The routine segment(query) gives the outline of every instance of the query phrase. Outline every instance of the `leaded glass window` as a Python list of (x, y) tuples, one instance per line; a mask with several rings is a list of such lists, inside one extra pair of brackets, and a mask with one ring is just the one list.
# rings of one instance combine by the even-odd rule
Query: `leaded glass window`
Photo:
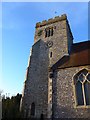
[(82, 70), (75, 75), (74, 78), (74, 82), (76, 93), (76, 99), (77, 105), (84, 105), (85, 106), (90, 105), (90, 72), (88, 70), (84, 69)]

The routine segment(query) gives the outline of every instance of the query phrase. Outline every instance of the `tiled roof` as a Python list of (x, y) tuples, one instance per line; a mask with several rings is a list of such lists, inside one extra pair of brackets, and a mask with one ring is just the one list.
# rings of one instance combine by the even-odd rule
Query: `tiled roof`
[(58, 68), (61, 69), (61, 68), (74, 67), (88, 65), (90, 65), (90, 41), (86, 41), (84, 42), (76, 43), (72, 45), (71, 50), (71, 51), (70, 55), (64, 56), (56, 63), (50, 68), (53, 69), (53, 70)]

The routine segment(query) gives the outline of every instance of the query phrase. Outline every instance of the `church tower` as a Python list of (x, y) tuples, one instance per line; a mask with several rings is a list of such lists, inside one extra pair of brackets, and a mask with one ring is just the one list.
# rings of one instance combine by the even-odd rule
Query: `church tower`
[(43, 23), (40, 23), (40, 22), (36, 24), (36, 30), (35, 34), (34, 43), (35, 43), (40, 39), (44, 41), (44, 43), (45, 41), (49, 49), (49, 61), (50, 61), (49, 65), (51, 66), (56, 63), (59, 59), (63, 57), (63, 55), (68, 55), (70, 51), (71, 46), (73, 42), (73, 37), (71, 32), (70, 27), (68, 23), (67, 17), (65, 14), (59, 17), (60, 16), (56, 16), (54, 19), (52, 18), (47, 21), (45, 20), (41, 22)]
[(53, 90), (52, 83), (52, 79), (51, 79), (53, 75), (50, 71), (49, 73), (50, 66), (51, 67), (57, 62), (65, 55), (69, 55), (71, 46), (73, 43), (73, 37), (70, 28), (67, 18), (68, 17), (64, 14), (65, 15), (57, 16), (57, 17), (42, 21), (43, 22), (36, 23), (36, 27), (34, 40), (34, 44), (32, 47), (31, 54), (29, 58), (29, 63), (27, 69), (26, 76), (25, 80), (23, 93), (21, 103), (21, 109), (23, 113), (24, 117), (28, 118), (30, 117), (39, 118), (43, 116), (43, 117), (47, 118), (51, 118), (52, 116), (52, 98)]

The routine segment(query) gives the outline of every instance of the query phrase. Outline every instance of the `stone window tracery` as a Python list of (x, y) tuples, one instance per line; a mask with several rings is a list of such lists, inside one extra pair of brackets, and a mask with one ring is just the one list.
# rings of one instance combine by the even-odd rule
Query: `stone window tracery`
[(84, 69), (82, 70), (75, 75), (74, 78), (75, 91), (76, 95), (76, 103), (77, 105), (86, 106), (90, 105), (90, 72), (87, 71), (89, 70)]

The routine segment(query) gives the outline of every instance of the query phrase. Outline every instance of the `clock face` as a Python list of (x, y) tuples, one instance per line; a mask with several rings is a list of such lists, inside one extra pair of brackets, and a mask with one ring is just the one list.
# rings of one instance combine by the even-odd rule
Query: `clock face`
[(47, 44), (47, 45), (49, 48), (53, 46), (53, 42), (52, 41), (48, 41)]

